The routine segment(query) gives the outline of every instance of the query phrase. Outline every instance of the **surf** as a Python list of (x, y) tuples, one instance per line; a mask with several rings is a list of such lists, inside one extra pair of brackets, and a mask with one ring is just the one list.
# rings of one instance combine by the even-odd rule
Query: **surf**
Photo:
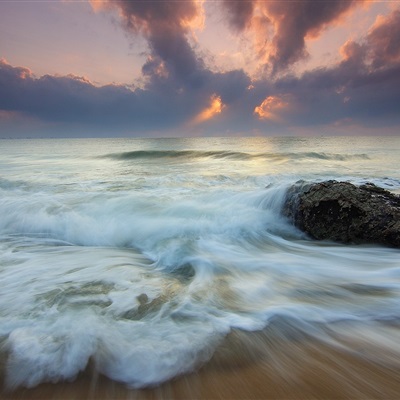
[[(236, 140), (106, 140), (58, 141), (51, 156), (47, 156), (49, 141), (30, 141), (18, 146), (14, 142), (1, 149), (5, 163), (1, 168), (0, 189), (0, 341), (8, 388), (37, 386), (41, 383), (74, 380), (89, 364), (96, 372), (135, 388), (151, 387), (199, 369), (221, 352), (227, 337), (251, 333), (252, 337), (271, 333), (283, 337), (299, 332), (318, 341), (340, 347), (347, 337), (343, 325), (353, 332), (371, 332), (368, 343), (384, 343), (386, 325), (395, 324), (398, 318), (400, 271), (398, 250), (375, 245), (347, 246), (327, 241), (315, 242), (295, 228), (280, 212), (288, 189), (299, 180), (306, 182), (340, 177), (353, 182), (371, 181), (395, 191), (400, 189), (400, 178), (389, 149), (381, 154), (376, 146), (364, 147), (354, 154), (349, 154), (347, 143), (331, 139), (324, 145), (287, 139), (263, 140), (256, 138)], [(398, 345), (392, 345), (392, 351), (398, 351)]]

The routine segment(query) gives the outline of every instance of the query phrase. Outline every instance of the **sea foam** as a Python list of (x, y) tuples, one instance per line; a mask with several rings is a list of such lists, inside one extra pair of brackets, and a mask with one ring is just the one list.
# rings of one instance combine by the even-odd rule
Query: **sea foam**
[(367, 143), (356, 152), (349, 152), (348, 143), (335, 138), (313, 147), (313, 140), (275, 139), (208, 140), (66, 141), (30, 141), (18, 146), (12, 140), (2, 148), (3, 163), (0, 170), (0, 334), (2, 356), (6, 358), (6, 383), (11, 388), (73, 379), (90, 364), (96, 371), (132, 387), (152, 386), (198, 368), (209, 360), (225, 336), (234, 330), (259, 331), (274, 323), (284, 336), (287, 328), (339, 344), (346, 326), (350, 332), (364, 329), (366, 342), (378, 346), (380, 338), (398, 351), (398, 345), (384, 334), (383, 327), (398, 320), (400, 281), (399, 250), (377, 246), (358, 246), (312, 241), (289, 223), (280, 213), (287, 189), (299, 180), (310, 181), (341, 179), (358, 183), (370, 181), (394, 191), (400, 190), (400, 178), (395, 161), (399, 159), (391, 141), (383, 152)]

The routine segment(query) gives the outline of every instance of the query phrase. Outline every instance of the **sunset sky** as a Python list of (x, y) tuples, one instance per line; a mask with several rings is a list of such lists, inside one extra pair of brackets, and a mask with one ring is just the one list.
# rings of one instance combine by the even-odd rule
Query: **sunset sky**
[(0, 137), (75, 137), (140, 136), (159, 137), (172, 136), (393, 135), (400, 135), (400, 1), (333, 0), (108, 0), (0, 0)]

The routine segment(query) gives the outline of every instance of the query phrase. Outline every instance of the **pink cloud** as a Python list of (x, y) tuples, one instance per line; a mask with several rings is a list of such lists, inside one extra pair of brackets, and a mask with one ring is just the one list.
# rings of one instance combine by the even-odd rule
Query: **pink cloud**
[[(339, 23), (345, 14), (355, 7), (360, 6), (366, 0), (350, 0), (324, 1), (305, 0), (297, 1), (269, 1), (253, 0), (249, 2), (244, 0), (243, 2), (233, 2), (227, 1), (222, 4), (228, 13), (228, 21), (231, 27), (236, 31), (252, 30), (255, 35), (258, 53), (264, 57), (264, 62), (269, 64), (273, 73), (284, 70), (299, 60), (307, 57), (306, 37), (317, 37), (327, 27)], [(263, 50), (259, 45), (263, 43)]]
[(400, 62), (400, 9), (395, 9), (391, 14), (385, 17), (381, 16), (378, 16), (367, 37), (367, 42), (374, 66), (379, 67), (387, 65), (388, 64)]
[(386, 69), (392, 66), (400, 63), (400, 9), (396, 9), (386, 16), (378, 16), (375, 22), (371, 27), (365, 37), (359, 41), (349, 40), (341, 47), (340, 51), (344, 62), (366, 68), (371, 71), (377, 69)]

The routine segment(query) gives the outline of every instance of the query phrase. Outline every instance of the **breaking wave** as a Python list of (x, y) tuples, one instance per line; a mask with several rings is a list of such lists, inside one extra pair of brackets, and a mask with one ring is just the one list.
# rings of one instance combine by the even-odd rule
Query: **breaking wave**
[[(386, 323), (398, 324), (400, 301), (400, 267), (398, 250), (376, 246), (350, 246), (310, 240), (279, 213), (289, 186), (300, 180), (340, 179), (361, 182), (365, 180), (399, 191), (400, 183), (395, 156), (376, 156), (375, 146), (364, 154), (349, 154), (347, 142), (334, 147), (305, 145), (299, 149), (282, 140), (280, 151), (273, 151), (274, 145), (261, 147), (257, 141), (240, 141), (233, 146), (203, 144), (212, 150), (176, 150), (188, 145), (187, 141), (160, 142), (123, 140), (116, 143), (102, 140), (57, 142), (52, 156), (48, 157), (48, 146), (36, 141), (1, 148), (0, 179), (0, 350), (8, 388), (74, 379), (91, 361), (98, 372), (133, 387), (153, 386), (197, 368), (208, 361), (221, 342), (233, 330), (262, 331), (274, 321), (282, 321), (283, 331), (288, 322), (297, 333), (303, 331), (324, 340), (334, 324), (346, 321), (347, 326), (370, 326), (377, 343), (385, 340), (373, 327)], [(390, 343), (390, 352), (400, 352), (399, 341)], [(25, 156), (17, 158), (22, 150)]]
[(206, 158), (216, 159), (249, 160), (255, 159), (276, 160), (302, 160), (315, 159), (340, 161), (363, 160), (369, 160), (368, 154), (341, 154), (318, 152), (302, 152), (296, 153), (292, 152), (274, 153), (252, 153), (232, 151), (205, 151), (183, 150), (179, 151), (173, 150), (139, 150), (119, 153), (108, 154), (101, 157), (118, 160), (157, 159), (179, 159), (188, 160)]

